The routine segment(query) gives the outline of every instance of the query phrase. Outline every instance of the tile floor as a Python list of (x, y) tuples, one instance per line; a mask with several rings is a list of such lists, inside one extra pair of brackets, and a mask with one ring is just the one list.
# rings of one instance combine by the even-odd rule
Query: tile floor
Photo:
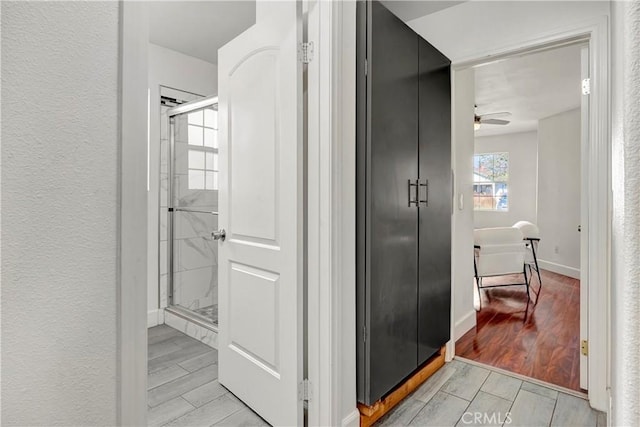
[(266, 422), (259, 417), (218, 382), (217, 350), (210, 347), (168, 326), (163, 325), (148, 329), (148, 426), (269, 426)]
[[(605, 427), (606, 423), (605, 415), (591, 409), (586, 400), (461, 361), (456, 359), (439, 370), (411, 395), (378, 422), (377, 426), (469, 426), (489, 425), (514, 427), (519, 426)], [(269, 425), (217, 382), (217, 351), (182, 333), (165, 325), (149, 328), (148, 399), (148, 425), (153, 426), (267, 426)]]
[(512, 427), (521, 426), (606, 427), (605, 415), (590, 408), (586, 400), (510, 376), (505, 375), (458, 360), (446, 364), (412, 394), (376, 424), (376, 426), (403, 426), (407, 425), (426, 426), (507, 426)]

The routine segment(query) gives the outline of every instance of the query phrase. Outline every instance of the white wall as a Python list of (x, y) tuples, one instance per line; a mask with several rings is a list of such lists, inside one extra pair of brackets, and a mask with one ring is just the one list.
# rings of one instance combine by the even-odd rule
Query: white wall
[(476, 314), (473, 304), (473, 241), (474, 214), (473, 207), (473, 172), (474, 132), (473, 125), (475, 94), (475, 74), (473, 69), (456, 72), (453, 82), (453, 119), (452, 138), (453, 142), (452, 165), (455, 175), (455, 189), (456, 199), (452, 224), (453, 242), (452, 267), (452, 322), (454, 326), (454, 341), (460, 338), (463, 334), (476, 325)]
[(2, 208), (2, 425), (117, 425), (117, 317), (119, 121), (118, 117), (119, 87), (118, 74), (119, 6), (118, 2), (2, 2)]
[(640, 114), (640, 29), (640, 4), (636, 2), (612, 2), (612, 171), (613, 193), (612, 250), (612, 272), (611, 309), (612, 385), (611, 395), (612, 399), (611, 425), (618, 426), (640, 425), (640, 333), (640, 265), (637, 260), (640, 249), (640, 122), (637, 118)]
[(412, 28), (451, 59), (454, 63), (477, 58), (479, 53), (508, 49), (523, 41), (540, 39), (542, 35), (549, 35), (563, 30), (569, 25), (604, 16), (609, 15), (609, 1), (514, 1), (471, 1), (407, 22)]
[(515, 222), (523, 220), (537, 223), (537, 217), (536, 211), (537, 197), (538, 149), (537, 134), (536, 131), (501, 135), (480, 137), (475, 137), (475, 154), (503, 152), (509, 152), (508, 204), (508, 211), (474, 211), (474, 228), (499, 227), (512, 226)]
[(161, 312), (159, 308), (159, 289), (163, 290), (160, 300), (164, 301), (161, 307), (166, 306), (166, 276), (159, 285), (159, 217), (158, 208), (160, 204), (159, 196), (160, 192), (160, 161), (161, 157), (160, 148), (161, 129), (160, 118), (160, 85), (205, 96), (217, 95), (217, 65), (159, 46), (149, 43), (149, 80), (151, 115), (150, 120), (150, 188), (148, 200), (148, 266), (147, 307), (148, 315), (147, 323), (149, 327), (162, 323)]
[(580, 203), (581, 183), (581, 118), (580, 109), (575, 109), (540, 120), (538, 128), (538, 223), (541, 239), (538, 250), (538, 256), (543, 268), (579, 278), (580, 262), (580, 234), (577, 229), (581, 221), (580, 217), (581, 209)]

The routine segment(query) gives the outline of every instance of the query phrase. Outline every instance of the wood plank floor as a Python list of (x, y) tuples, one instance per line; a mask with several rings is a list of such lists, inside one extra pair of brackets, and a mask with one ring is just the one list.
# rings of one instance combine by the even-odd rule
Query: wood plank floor
[[(579, 341), (580, 299), (579, 280), (547, 271), (541, 270), (542, 281), (543, 285), (537, 303), (535, 293), (539, 288), (537, 277), (532, 280), (532, 301), (527, 308), (527, 298), (524, 286), (507, 287), (481, 290), (482, 308), (476, 315), (477, 325), (456, 342), (456, 355), (469, 359), (574, 390), (579, 391), (579, 368), (580, 346)], [(493, 278), (491, 283), (513, 283), (521, 279), (522, 275), (502, 278)], [(490, 285), (489, 279), (485, 279), (485, 285)]]

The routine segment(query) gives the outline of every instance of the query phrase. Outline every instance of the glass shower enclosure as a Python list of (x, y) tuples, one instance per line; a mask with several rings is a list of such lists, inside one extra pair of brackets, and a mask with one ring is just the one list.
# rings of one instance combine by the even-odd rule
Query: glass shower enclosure
[(218, 250), (217, 243), (211, 236), (212, 231), (218, 229), (218, 178), (217, 97), (211, 97), (180, 105), (167, 111), (169, 119), (168, 188), (167, 231), (168, 303), (171, 310), (177, 314), (202, 324), (217, 326), (218, 320)]

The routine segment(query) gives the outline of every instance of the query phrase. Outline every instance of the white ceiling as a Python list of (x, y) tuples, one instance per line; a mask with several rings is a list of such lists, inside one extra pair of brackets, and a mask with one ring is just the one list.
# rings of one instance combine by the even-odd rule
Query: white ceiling
[(388, 9), (405, 22), (422, 17), (459, 4), (465, 1), (445, 0), (380, 0)]
[(246, 0), (225, 1), (212, 0), (208, 1), (157, 1), (149, 2), (150, 22), (150, 42), (217, 65), (217, 51), (222, 46), (255, 23), (255, 0), (250, 1)]
[(509, 59), (475, 68), (476, 102), (478, 115), (507, 111), (513, 116), (506, 118), (512, 122), (506, 126), (494, 125), (483, 125), (474, 135), (481, 136), (504, 134), (536, 130), (539, 119), (551, 116), (581, 106), (580, 46), (570, 46)]

